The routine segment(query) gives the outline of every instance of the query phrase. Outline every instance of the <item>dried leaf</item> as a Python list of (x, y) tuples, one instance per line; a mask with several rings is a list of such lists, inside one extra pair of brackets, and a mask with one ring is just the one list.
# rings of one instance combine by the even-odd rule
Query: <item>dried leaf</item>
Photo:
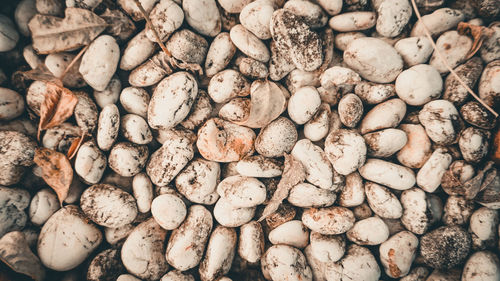
[(302, 164), (291, 155), (285, 154), (284, 170), (280, 181), (276, 190), (271, 199), (265, 208), (261, 217), (258, 221), (261, 221), (271, 214), (275, 212), (281, 204), (283, 200), (287, 198), (292, 187), (304, 181), (306, 177), (306, 173), (304, 168)]
[(85, 138), (86, 134), (84, 132), (79, 139), (74, 139), (68, 150), (67, 155), (68, 159), (70, 160), (75, 156), (83, 142)]
[(248, 118), (241, 122), (234, 122), (251, 128), (262, 128), (281, 115), (285, 108), (286, 99), (282, 91), (274, 82), (268, 81), (264, 81), (257, 86), (255, 90), (251, 92), (250, 113)]
[(37, 256), (30, 249), (23, 233), (18, 231), (14, 231), (6, 234), (0, 239), (0, 260), (14, 271), (28, 276), (35, 280), (40, 281), (44, 279), (45, 275), (45, 270)]
[(470, 59), (481, 47), (485, 39), (493, 35), (494, 31), (491, 29), (483, 26), (479, 26), (471, 24), (464, 22), (460, 22), (457, 27), (457, 31), (462, 35), (470, 34), (473, 39), (473, 44), (467, 55), (465, 59)]
[(77, 97), (68, 89), (57, 85), (53, 83), (47, 83), (47, 91), (45, 95), (44, 100), (40, 108), (40, 121), (38, 129), (38, 139), (39, 139), (41, 130), (45, 130), (47, 129), (61, 124), (72, 115), (75, 107), (78, 101)]
[(63, 154), (54, 150), (45, 148), (37, 148), (35, 152), (34, 161), (42, 170), (42, 177), (45, 181), (56, 193), (61, 204), (67, 196), (73, 177), (73, 169), (67, 157)]
[(104, 13), (99, 16), (104, 19), (109, 25), (106, 31), (108, 33), (119, 38), (119, 39), (124, 40), (130, 37), (134, 32), (136, 28), (132, 20), (119, 10), (114, 10), (106, 9)]
[(105, 20), (101, 18), (91, 11), (85, 9), (75, 8), (67, 8), (65, 11), (65, 19), (52, 16), (37, 14), (29, 21), (29, 28), (31, 31), (33, 43), (33, 47), (39, 54), (46, 54), (59, 52), (87, 45), (102, 32), (105, 30), (108, 25)]
[(489, 184), (492, 180), (491, 176), (488, 175), (493, 172), (494, 172), (496, 176), (496, 171), (493, 167), (493, 162), (489, 161), (491, 162), (487, 162), (483, 169), (479, 170), (475, 176), (466, 182), (464, 183), (465, 197), (467, 199), (471, 199), (475, 198), (477, 194)]

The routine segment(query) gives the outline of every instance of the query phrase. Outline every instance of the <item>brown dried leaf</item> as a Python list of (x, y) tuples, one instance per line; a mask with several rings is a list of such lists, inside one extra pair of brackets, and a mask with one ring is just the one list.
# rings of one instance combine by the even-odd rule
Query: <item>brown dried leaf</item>
[(135, 25), (129, 17), (119, 10), (111, 10), (107, 8), (104, 13), (99, 16), (104, 19), (109, 25), (106, 31), (108, 33), (119, 38), (119, 39), (124, 40), (128, 38), (133, 34), (136, 29)]
[(61, 124), (72, 115), (75, 107), (78, 101), (77, 97), (68, 89), (57, 85), (53, 83), (47, 83), (47, 91), (45, 95), (44, 100), (40, 108), (40, 121), (38, 129), (38, 139), (39, 139), (41, 130), (45, 130), (47, 129)]
[(495, 32), (491, 29), (483, 26), (479, 26), (471, 24), (464, 22), (460, 22), (457, 27), (457, 31), (462, 35), (470, 34), (473, 39), (473, 44), (467, 55), (465, 59), (470, 59), (481, 47), (483, 43), (485, 38), (489, 37)]
[(61, 18), (57, 17), (38, 14), (31, 19), (28, 25), (32, 35), (33, 47), (38, 53), (43, 54), (55, 53), (87, 45), (102, 32), (105, 30), (108, 25), (105, 20), (101, 18), (91, 11), (85, 9), (75, 8), (67, 8), (65, 11), (65, 18)]
[(61, 204), (67, 196), (73, 177), (73, 169), (67, 157), (63, 154), (54, 150), (45, 148), (37, 148), (35, 152), (34, 161), (42, 170), (42, 177), (45, 181), (56, 193)]
[(306, 177), (306, 173), (304, 168), (302, 164), (291, 155), (285, 154), (284, 170), (280, 181), (276, 190), (271, 199), (265, 208), (262, 215), (258, 221), (261, 221), (271, 214), (275, 212), (281, 204), (283, 200), (287, 198), (292, 187), (304, 181)]
[(79, 139), (74, 139), (68, 150), (67, 155), (68, 159), (71, 160), (76, 154), (78, 150), (82, 144), (85, 138), (86, 134), (84, 132)]
[(493, 141), (492, 160), (498, 165), (500, 165), (500, 129), (498, 129), (495, 135), (495, 137)]
[(45, 275), (45, 270), (39, 259), (30, 249), (23, 233), (18, 231), (14, 231), (6, 234), (0, 239), (0, 260), (15, 272), (26, 275), (37, 281), (43, 280)]

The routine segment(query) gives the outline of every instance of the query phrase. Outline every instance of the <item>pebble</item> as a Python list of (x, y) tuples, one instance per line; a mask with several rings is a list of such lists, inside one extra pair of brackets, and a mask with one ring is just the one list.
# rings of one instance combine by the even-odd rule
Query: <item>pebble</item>
[(458, 142), (459, 147), (461, 152), (464, 159), (465, 160), (471, 163), (479, 163), (487, 155), (489, 148), (489, 140), (491, 136), (490, 132), (485, 130), (472, 127), (469, 127), (461, 132)]
[(128, 71), (133, 69), (140, 65), (153, 55), (156, 49), (155, 42), (149, 40), (146, 34), (145, 30), (143, 30), (130, 39), (122, 53), (119, 65), (120, 69)]
[(232, 206), (238, 208), (247, 208), (254, 207), (264, 202), (266, 198), (266, 188), (264, 184), (255, 178), (236, 175), (227, 177), (220, 182), (217, 187), (217, 193), (227, 202)]
[(303, 208), (314, 208), (327, 207), (332, 206), (336, 199), (336, 194), (329, 190), (319, 188), (311, 184), (305, 183), (299, 183), (291, 189), (287, 199), (289, 203), (295, 206)]
[(129, 141), (135, 144), (142, 145), (150, 143), (152, 141), (153, 137), (152, 133), (145, 119), (138, 115), (132, 114), (128, 114), (121, 117), (120, 126), (120, 130), (122, 135)]
[(150, 100), (150, 96), (147, 91), (141, 88), (133, 87), (127, 87), (122, 90), (120, 96), (120, 103), (126, 112), (138, 115), (146, 119), (147, 117), (148, 107)]
[(44, 188), (37, 192), (33, 197), (30, 204), (29, 209), (29, 216), (32, 223), (36, 225), (43, 225), (49, 218), (54, 213), (60, 208), (59, 201), (56, 194), (50, 189)]
[(250, 94), (250, 84), (246, 78), (242, 74), (235, 70), (230, 69), (226, 69), (218, 73), (211, 78), (208, 86), (207, 91), (212, 100), (217, 103), (225, 103), (236, 97), (242, 97), (246, 96)]
[(336, 131), (332, 131), (327, 137), (325, 141), (325, 153), (332, 164), (335, 171), (342, 175), (347, 175), (355, 171), (365, 163), (367, 150), (365, 141), (363, 137), (353, 130), (340, 129)]
[(182, 200), (177, 196), (170, 194), (163, 194), (153, 199), (151, 207), (151, 213), (156, 222), (163, 228), (167, 230), (172, 230), (177, 228), (184, 220), (187, 214), (187, 210), (186, 206)]
[(14, 91), (7, 88), (0, 87), (0, 121), (4, 121), (11, 120), (20, 116), (24, 112), (25, 108), (25, 103), (23, 97), (18, 93)]
[(318, 110), (321, 104), (321, 100), (318, 92), (315, 88), (310, 86), (306, 86), (299, 89), (291, 96), (288, 102), (288, 113), (290, 117), (295, 123), (300, 125), (304, 124), (311, 119)]
[(370, 104), (378, 104), (385, 101), (396, 94), (394, 85), (390, 84), (380, 84), (364, 81), (360, 81), (362, 82), (356, 84), (354, 91), (355, 94), (361, 99), (363, 103)]
[(319, 68), (323, 61), (322, 47), (321, 40), (318, 34), (311, 30), (309, 26), (298, 16), (284, 9), (279, 9), (274, 12), (271, 21), (271, 32), (273, 40), (276, 42), (276, 47), (288, 55), (292, 62), (298, 69), (306, 71), (313, 71)]
[(353, 213), (349, 209), (342, 207), (330, 207), (326, 208), (312, 208), (305, 210), (302, 216), (302, 222), (311, 230), (319, 233), (325, 235), (334, 235), (341, 234), (346, 232), (353, 227), (355, 220)]
[(354, 12), (343, 13), (332, 17), (329, 21), (329, 26), (334, 30), (340, 32), (348, 32), (366, 30), (371, 28), (375, 26), (376, 22), (376, 15), (374, 12), (364, 11), (358, 11)]
[(302, 139), (296, 143), (291, 152), (292, 156), (301, 163), (305, 170), (307, 181), (323, 189), (330, 190), (333, 188), (333, 172), (332, 165), (327, 157), (328, 155), (318, 146), (314, 144), (308, 139)]
[(491, 252), (487, 251), (481, 251), (475, 253), (471, 255), (465, 264), (462, 276), (462, 280), (467, 281), (477, 280), (492, 281), (500, 279), (500, 264), (498, 256)]
[(407, 143), (408, 139), (407, 135), (405, 131), (399, 129), (389, 128), (390, 129), (385, 129), (371, 133), (366, 134), (362, 137), (364, 137), (367, 148), (367, 155), (374, 157), (383, 157), (381, 158), (389, 157), (401, 150)]
[(498, 94), (499, 92), (499, 86), (500, 77), (499, 73), (500, 65), (500, 60), (496, 60), (486, 65), (485, 69), (482, 73), (479, 83), (478, 92), (479, 96), (485, 103), (491, 107), (497, 105), (499, 102), (500, 98)]
[[(198, 138), (196, 144), (201, 155), (207, 160), (221, 162), (229, 162), (238, 161), (253, 153), (253, 146), (255, 138), (256, 137), (254, 131), (246, 127), (237, 125), (227, 121), (217, 118), (213, 118), (206, 121), (204, 125), (201, 126), (198, 132)], [(216, 136), (215, 138), (211, 136)]]
[(218, 200), (219, 196), (216, 191), (217, 185), (219, 182), (221, 172), (219, 163), (206, 160), (202, 158), (195, 158), (178, 174), (175, 180), (175, 184), (178, 191), (189, 200), (195, 203), (211, 205), (214, 204)]
[(6, 52), (12, 50), (16, 45), (19, 39), (19, 34), (16, 29), (14, 24), (11, 20), (11, 19), (6, 16), (2, 14), (1, 16), (0, 14), (0, 31), (1, 36), (0, 37), (0, 52)]
[(200, 205), (194, 205), (189, 208), (187, 217), (181, 225), (173, 231), (168, 242), (165, 256), (169, 264), (178, 270), (183, 271), (190, 269), (198, 265), (202, 259), (205, 248), (211, 232), (213, 223), (211, 213), (204, 207)]
[[(465, 59), (467, 54), (472, 46), (472, 41), (469, 37), (464, 35), (460, 35), (457, 31), (448, 31), (444, 33), (437, 39), (436, 44), (437, 48), (447, 63), (451, 68), (454, 68), (460, 64)], [(435, 52), (431, 57), (429, 64), (438, 70), (442, 74), (450, 72), (443, 62), (441, 58)]]
[(21, 230), (25, 227), (28, 217), (25, 211), (30, 204), (30, 197), (29, 193), (25, 190), (16, 188), (12, 188), (0, 186), (0, 232), (0, 236), (4, 236), (8, 232)]
[(340, 100), (338, 104), (338, 111), (340, 120), (346, 127), (353, 128), (357, 125), (362, 118), (364, 109), (363, 104), (361, 100), (357, 95), (351, 93), (343, 96)]
[[(393, 82), (403, 69), (403, 62), (402, 58), (394, 48), (383, 40), (377, 38), (368, 37), (364, 38), (359, 38), (351, 42), (347, 47), (343, 55), (344, 61), (349, 67), (355, 71), (365, 79), (372, 82), (383, 83)], [(366, 46), (371, 46), (370, 48), (366, 48)]]
[(266, 0), (257, 0), (259, 1), (254, 1), (246, 5), (241, 11), (239, 18), (240, 21), (243, 26), (257, 37), (262, 40), (266, 40), (271, 38), (270, 23), (272, 15), (274, 11), (273, 2)]
[(106, 241), (110, 244), (112, 245), (117, 243), (128, 237), (129, 233), (136, 227), (131, 224), (127, 224), (117, 228), (104, 228), (104, 232)]
[(240, 227), (240, 232), (238, 244), (238, 253), (241, 258), (251, 263), (255, 263), (259, 261), (264, 252), (264, 246), (265, 239), (263, 230), (262, 226), (259, 222), (255, 221), (250, 221)]
[(108, 35), (101, 35), (94, 40), (82, 57), (79, 70), (84, 79), (94, 90), (101, 91), (105, 90), (116, 70), (120, 56), (120, 52), (119, 47), (114, 38)]
[(245, 6), (252, 2), (251, 0), (218, 0), (219, 5), (228, 13), (240, 13)]
[(483, 42), (483, 46), (479, 51), (480, 55), (482, 59), (485, 63), (489, 63), (495, 60), (496, 60), (500, 59), (500, 57), (498, 54), (500, 51), (500, 47), (497, 42), (500, 37), (500, 26), (498, 22), (494, 22), (490, 24), (489, 28), (493, 30), (493, 34), (490, 37), (486, 38)]
[(283, 9), (292, 13), (302, 19), (302, 21), (312, 28), (320, 28), (325, 26), (328, 20), (328, 18), (320, 6), (314, 3), (304, 0), (291, 0), (293, 1), (288, 1), (284, 4)]
[(183, 169), (194, 156), (194, 151), (191, 140), (186, 136), (179, 134), (173, 134), (166, 139), (161, 147), (153, 153), (151, 155), (149, 161), (146, 166), (146, 171), (154, 185), (164, 186), (168, 185), (173, 178)]
[(238, 227), (243, 225), (251, 221), (255, 214), (256, 207), (235, 207), (229, 202), (223, 198), (220, 198), (216, 203), (213, 210), (213, 215), (217, 222), (221, 225), (228, 227)]
[(448, 30), (455, 28), (459, 22), (464, 21), (465, 17), (464, 13), (458, 10), (447, 8), (442, 8), (436, 10), (432, 13), (422, 16), (422, 19), (417, 21), (413, 27), (411, 34), (412, 37), (417, 36), (425, 36), (424, 23), (432, 35), (433, 36), (440, 34)]
[(274, 159), (265, 157), (261, 155), (253, 155), (245, 158), (237, 162), (236, 166), (236, 170), (240, 175), (249, 177), (266, 178), (271, 178), (279, 176), (282, 174), (282, 163)]
[(317, 141), (321, 140), (326, 137), (329, 131), (330, 127), (330, 118), (331, 112), (330, 105), (326, 104), (327, 103), (322, 103), (319, 109), (316, 113), (304, 126), (304, 136), (312, 141)]
[(480, 128), (489, 130), (494, 128), (496, 125), (496, 118), (484, 107), (480, 103), (476, 101), (470, 101), (463, 105), (460, 110), (460, 113), (463, 119), (470, 124)]
[(186, 72), (176, 72), (161, 81), (155, 89), (148, 107), (148, 124), (154, 129), (168, 130), (174, 127), (185, 119), (188, 114), (193, 104), (198, 92), (198, 84), (192, 75)]
[(233, 57), (236, 51), (236, 47), (231, 40), (229, 32), (221, 32), (214, 38), (208, 50), (205, 61), (205, 73), (207, 77), (211, 77), (224, 69), (228, 65), (230, 61)]
[(469, 232), (471, 233), (472, 243), (474, 249), (483, 249), (495, 245), (497, 238), (497, 227), (499, 222), (498, 211), (490, 209), (486, 207), (482, 207), (478, 209), (471, 215), (469, 223)]
[(371, 252), (366, 248), (353, 244), (347, 250), (346, 254), (338, 264), (340, 268), (333, 266), (328, 267), (325, 273), (328, 278), (334, 278), (340, 274), (342, 279), (340, 280), (360, 280), (375, 281), (379, 280), (381, 273), (380, 268)]
[(381, 2), (377, 9), (377, 13), (378, 15), (376, 23), (376, 31), (381, 35), (385, 37), (396, 37), (401, 33), (408, 23), (412, 15), (412, 8), (408, 0), (387, 0)]
[(266, 157), (281, 157), (285, 153), (289, 153), (293, 149), (298, 137), (297, 129), (295, 127), (294, 123), (285, 117), (279, 117), (263, 128), (260, 131), (255, 141), (255, 150), (260, 154)]
[(452, 156), (443, 149), (436, 149), (431, 155), (425, 163), (418, 172), (416, 178), (417, 185), (425, 191), (431, 193), (433, 192), (440, 186), (442, 177), (448, 168), (452, 161)]
[(91, 260), (87, 273), (87, 280), (91, 281), (108, 280), (110, 279), (115, 280), (124, 270), (123, 266), (120, 259), (120, 252), (116, 249), (108, 249), (103, 251), (98, 254)]
[(367, 202), (374, 213), (383, 218), (393, 219), (397, 219), (401, 217), (403, 213), (403, 209), (401, 204), (396, 196), (386, 188), (382, 186), (372, 182), (366, 182), (365, 185), (365, 190)]
[(410, 37), (399, 40), (394, 44), (394, 47), (402, 57), (405, 64), (410, 67), (420, 64), (425, 64), (429, 59), (434, 49), (431, 44), (427, 37), (421, 36), (417, 37)]
[(374, 159), (367, 159), (364, 165), (359, 168), (359, 172), (362, 177), (366, 179), (389, 187), (398, 190), (405, 190), (410, 188), (414, 185), (416, 181), (414, 172), (410, 169), (406, 167), (386, 161), (378, 159), (372, 158)]
[(28, 23), (31, 19), (37, 13), (36, 6), (36, 1), (34, 0), (25, 0), (19, 2), (14, 13), (14, 17), (18, 28), (21, 34), (25, 36), (30, 36), (30, 31), (28, 27)]
[(99, 115), (99, 119), (97, 127), (97, 134), (96, 138), (97, 144), (101, 150), (106, 151), (110, 150), (116, 140), (117, 139), (120, 127), (120, 115), (118, 107), (113, 104), (111, 104), (104, 107), (101, 111)]
[(397, 154), (397, 158), (400, 163), (407, 167), (412, 168), (421, 168), (430, 156), (432, 151), (431, 150), (431, 143), (429, 138), (426, 133), (425, 129), (422, 125), (418, 124), (403, 124), (398, 127), (406, 133), (407, 139), (406, 145), (401, 148)]
[(77, 153), (74, 166), (75, 172), (86, 182), (92, 184), (98, 183), (101, 179), (104, 173), (106, 167), (107, 159), (105, 155), (97, 146), (93, 141), (88, 141), (83, 143)]
[(258, 61), (265, 62), (269, 61), (270, 57), (270, 53), (265, 44), (256, 36), (248, 30), (242, 25), (238, 24), (231, 28), (230, 32), (230, 36), (231, 40), (236, 47), (243, 53), (248, 56)]
[(402, 72), (397, 78), (395, 83), (395, 87), (398, 97), (404, 101), (409, 105), (417, 106), (421, 106), (432, 100), (439, 97), (443, 88), (443, 82), (439, 72), (432, 66), (424, 64), (418, 64)]
[[(483, 64), (481, 60), (477, 57), (473, 57), (464, 63), (453, 69), (463, 82), (470, 88), (474, 88), (481, 75), (483, 68)], [(454, 75), (448, 74), (445, 80), (443, 98), (452, 102), (455, 106), (459, 106), (465, 103), (469, 96), (468, 91), (461, 84)]]
[(207, 53), (208, 47), (208, 42), (201, 36), (188, 29), (182, 29), (174, 33), (165, 44), (167, 49), (171, 52), (172, 56), (177, 59), (183, 61), (187, 63), (192, 63), (201, 65), (204, 61)]
[(332, 16), (337, 14), (340, 13), (340, 12), (342, 8), (342, 1), (340, 0), (317, 0), (318, 4), (330, 15)]
[[(151, 22), (159, 36), (160, 40), (165, 41), (174, 31), (180, 27), (184, 20), (184, 13), (182, 9), (178, 4), (171, 0), (160, 0), (154, 7), (149, 14), (149, 17)], [(154, 42), (157, 42), (157, 40), (152, 29), (148, 25), (145, 32), (148, 39)]]
[(67, 271), (76, 267), (80, 264), (99, 246), (102, 241), (102, 234), (95, 224), (88, 220), (84, 213), (77, 206), (71, 205), (66, 205), (51, 216), (43, 226), (40, 232), (38, 240), (37, 249), (38, 255), (43, 265), (50, 269), (58, 271)]
[(135, 199), (130, 194), (115, 186), (108, 184), (96, 184), (86, 189), (82, 194), (80, 201), (81, 207), (86, 216), (99, 225), (111, 228), (116, 228), (131, 223), (137, 215), (137, 208)]
[(76, 122), (83, 132), (90, 134), (93, 132), (98, 125), (98, 111), (97, 106), (90, 96), (86, 92), (82, 91), (77, 91), (79, 92), (75, 92), (76, 98), (77, 96), (78, 101), (74, 109), (74, 113)]
[(379, 249), (381, 262), (385, 269), (387, 275), (392, 278), (398, 278), (407, 275), (416, 256), (419, 240), (415, 235), (408, 231), (402, 231), (392, 236), (385, 242), (381, 244)]
[(201, 280), (206, 281), (212, 280), (228, 273), (232, 265), (236, 247), (237, 239), (237, 235), (235, 229), (217, 226), (212, 233), (210, 237), (204, 259), (200, 264), (199, 271)]
[(353, 207), (358, 206), (362, 204), (365, 198), (364, 185), (363, 179), (361, 177), (358, 172), (353, 172), (345, 177), (345, 184), (343, 188), (338, 195), (338, 205), (345, 207)]
[[(77, 56), (72, 54), (64, 52), (59, 52), (61, 53), (49, 54), (45, 59), (45, 65), (50, 72), (57, 78), (61, 78), (66, 69), (75, 58)], [(81, 60), (77, 60), (75, 64), (69, 69), (62, 80), (63, 84), (68, 87), (80, 88), (87, 85), (79, 71), (79, 67), (81, 63)]]
[(124, 177), (130, 177), (134, 176), (140, 172), (145, 166), (149, 156), (149, 150), (147, 146), (143, 145), (139, 145), (127, 142), (122, 142), (114, 145), (110, 152), (108, 159), (108, 164), (110, 168), (118, 174)]
[(437, 269), (447, 269), (452, 268), (463, 263), (470, 252), (471, 243), (471, 239), (469, 234), (459, 226), (442, 226), (422, 236), (420, 240), (420, 254), (427, 265)]
[(359, 245), (378, 245), (385, 242), (389, 237), (389, 230), (386, 224), (381, 218), (377, 217), (372, 217), (357, 221), (354, 225), (346, 234), (347, 238), (351, 241)]
[(138, 211), (142, 213), (146, 213), (150, 211), (153, 198), (153, 185), (147, 174), (142, 172), (134, 176), (132, 183), (133, 196), (136, 200), (137, 206)]
[(400, 99), (391, 99), (377, 105), (368, 112), (364, 117), (361, 122), (360, 127), (360, 133), (364, 134), (378, 130), (388, 128), (395, 127), (401, 122), (404, 117), (406, 113), (406, 106), (405, 102)]
[(116, 76), (114, 76), (110, 81), (104, 91), (94, 91), (93, 94), (95, 100), (98, 106), (102, 108), (107, 105), (110, 104), (115, 104), (118, 100), (120, 95), (121, 87), (121, 83), (120, 79)]
[[(120, 6), (127, 14), (131, 16), (134, 21), (138, 21), (142, 19), (143, 19), (142, 13), (133, 0), (119, 0), (117, 1)], [(159, 0), (141, 0), (141, 4), (146, 12), (149, 14), (157, 2), (159, 2)]]
[(166, 273), (169, 268), (169, 264), (165, 258), (165, 242), (167, 234), (167, 231), (160, 227), (153, 218), (150, 218), (137, 226), (128, 236), (121, 249), (121, 260), (127, 271), (142, 279), (149, 280), (158, 280)]
[(434, 142), (441, 145), (448, 145), (454, 143), (457, 137), (457, 131), (459, 124), (459, 118), (458, 111), (452, 103), (446, 100), (434, 100), (424, 105), (418, 116), (421, 124), (423, 125), (428, 136)]
[(203, 0), (188, 0), (186, 1), (182, 1), (182, 8), (184, 12), (186, 22), (194, 29), (199, 33), (206, 36), (213, 37), (220, 33), (222, 25), (219, 11), (216, 4), (216, 0), (211, 0), (207, 1)]
[(401, 194), (400, 201), (402, 205), (404, 210), (401, 219), (402, 224), (410, 231), (416, 234), (420, 235), (426, 233), (431, 223), (431, 219), (429, 215), (431, 208), (429, 199), (424, 190), (417, 188), (412, 188), (407, 190), (406, 190)]
[(274, 245), (267, 250), (264, 256), (265, 262), (264, 266), (273, 280), (285, 280), (287, 279), (295, 281), (301, 280), (306, 281), (312, 281), (312, 272), (310, 266), (309, 266), (303, 253), (299, 250), (293, 247), (286, 245)]

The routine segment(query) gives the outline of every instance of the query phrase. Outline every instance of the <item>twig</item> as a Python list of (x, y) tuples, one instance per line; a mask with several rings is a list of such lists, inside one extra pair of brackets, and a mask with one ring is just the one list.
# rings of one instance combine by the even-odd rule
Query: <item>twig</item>
[(77, 54), (66, 68), (63, 73), (59, 79), (62, 81), (67, 73), (68, 73), (70, 69), (80, 58), (83, 55), (90, 45), (91, 44), (88, 44)]
[(162, 50), (167, 56), (169, 64), (174, 68), (186, 69), (191, 71), (196, 72), (200, 75), (203, 75), (203, 70), (200, 65), (196, 64), (187, 63), (183, 61), (179, 61), (173, 57), (164, 44), (159, 35), (156, 29), (153, 25), (149, 17), (149, 15), (145, 10), (139, 0), (133, 0), (139, 9), (142, 15), (145, 19), (147, 24), (152, 31), (155, 37), (156, 41), (159, 45)]
[(411, 0), (412, 5), (418, 20), (420, 20), (424, 29), (426, 36), (430, 41), (430, 42), (438, 56), (450, 72), (458, 81), (474, 98), (497, 118), (499, 113), (496, 112), (489, 106), (478, 96), (474, 92), (457, 74), (450, 66), (441, 53), (437, 47), (432, 37), (430, 32), (422, 18), (415, 2), (415, 0)]

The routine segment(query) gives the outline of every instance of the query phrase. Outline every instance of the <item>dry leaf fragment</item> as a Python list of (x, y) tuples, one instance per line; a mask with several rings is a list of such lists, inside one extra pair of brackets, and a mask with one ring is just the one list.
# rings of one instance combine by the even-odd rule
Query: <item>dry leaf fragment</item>
[(13, 270), (18, 273), (26, 275), (37, 281), (43, 280), (45, 276), (45, 270), (37, 256), (30, 249), (23, 233), (18, 231), (14, 231), (6, 234), (0, 239), (0, 260)]
[(106, 21), (91, 11), (85, 9), (75, 8), (67, 8), (65, 11), (65, 18), (61, 18), (57, 17), (38, 14), (31, 19), (28, 25), (32, 35), (33, 47), (38, 53), (43, 54), (55, 53), (87, 45), (102, 32), (105, 30), (108, 25)]
[(38, 140), (40, 137), (40, 132), (47, 129), (61, 124), (72, 115), (75, 107), (78, 101), (77, 97), (68, 89), (50, 82), (46, 85), (47, 91), (45, 95), (44, 100), (40, 108), (40, 121), (38, 129)]
[(275, 212), (278, 208), (283, 200), (287, 198), (292, 187), (304, 181), (306, 177), (306, 173), (304, 168), (302, 164), (291, 155), (285, 154), (284, 170), (281, 179), (273, 196), (265, 208), (262, 215), (258, 221), (261, 221), (271, 214)]
[(492, 159), (497, 165), (500, 165), (500, 129), (498, 129), (495, 135), (495, 137), (493, 141)]
[(47, 68), (44, 64), (40, 64), (36, 69), (34, 69), (27, 71), (21, 72), (21, 73), (25, 79), (44, 82), (53, 83), (57, 85), (62, 87), (64, 85), (63, 84), (61, 79), (54, 76)]
[(104, 13), (99, 16), (104, 19), (109, 25), (106, 32), (122, 40), (129, 38), (134, 32), (136, 28), (132, 20), (119, 10), (111, 10), (107, 8)]
[(63, 154), (54, 150), (45, 148), (37, 148), (35, 151), (34, 161), (42, 170), (42, 177), (45, 181), (56, 193), (61, 204), (67, 196), (73, 177), (73, 169), (67, 157)]
[(71, 160), (75, 156), (83, 142), (87, 134), (83, 133), (80, 138), (76, 139), (74, 139), (69, 148), (67, 154), (68, 159)]
[(485, 39), (493, 35), (494, 31), (491, 29), (483, 26), (479, 26), (471, 24), (464, 22), (460, 22), (457, 27), (457, 31), (462, 35), (470, 34), (473, 39), (473, 44), (467, 55), (465, 59), (470, 59), (481, 47)]

